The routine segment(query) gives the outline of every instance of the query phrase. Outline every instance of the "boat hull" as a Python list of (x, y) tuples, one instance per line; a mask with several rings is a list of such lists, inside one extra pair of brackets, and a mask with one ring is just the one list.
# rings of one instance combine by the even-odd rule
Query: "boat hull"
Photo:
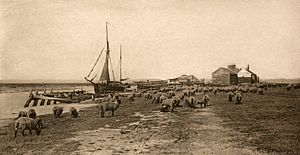
[(125, 87), (119, 83), (111, 83), (107, 84), (93, 84), (95, 93), (98, 94), (103, 94), (107, 92), (123, 92), (125, 89)]

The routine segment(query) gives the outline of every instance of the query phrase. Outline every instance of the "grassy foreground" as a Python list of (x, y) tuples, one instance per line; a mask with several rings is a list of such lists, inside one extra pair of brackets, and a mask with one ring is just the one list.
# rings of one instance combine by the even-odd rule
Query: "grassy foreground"
[(212, 101), (215, 105), (214, 107), (216, 114), (225, 120), (224, 124), (233, 129), (242, 133), (246, 137), (241, 139), (241, 146), (246, 145), (255, 147), (262, 152), (276, 152), (282, 154), (300, 154), (300, 90), (295, 90), (287, 91), (283, 88), (270, 88), (262, 95), (248, 93), (244, 94), (243, 103), (244, 104), (238, 105), (228, 102), (225, 94), (211, 95)]
[[(38, 116), (43, 119), (44, 123), (45, 129), (43, 129), (41, 135), (37, 136), (34, 132), (32, 136), (28, 135), (28, 130), (26, 136), (24, 137), (19, 133), (17, 138), (14, 138), (14, 128), (13, 123), (8, 127), (0, 128), (0, 133), (2, 133), (0, 136), (0, 154), (22, 154), (30, 152), (31, 149), (33, 154), (40, 154), (48, 150), (53, 148), (58, 145), (59, 140), (72, 137), (72, 132), (76, 132), (81, 131), (97, 129), (106, 125), (110, 125), (112, 129), (113, 128), (117, 128), (130, 122), (136, 121), (140, 118), (132, 116), (136, 112), (152, 111), (155, 107), (151, 104), (146, 104), (123, 103), (115, 113), (115, 117), (110, 117), (111, 113), (107, 112), (105, 117), (101, 119), (100, 115), (95, 107), (88, 108), (81, 111), (78, 118), (73, 118), (67, 113), (62, 114), (62, 117), (54, 121), (51, 115)], [(56, 150), (51, 150), (54, 152), (71, 152), (77, 149), (78, 143), (72, 143), (67, 146), (55, 147)], [(143, 100), (139, 98), (139, 102), (143, 102)]]
[[(223, 120), (222, 125), (242, 133), (243, 136), (239, 136), (233, 135), (233, 141), (238, 142), (236, 147), (242, 148), (246, 146), (253, 147), (262, 152), (269, 152), (277, 154), (300, 154), (300, 149), (299, 144), (300, 138), (299, 134), (300, 122), (300, 90), (293, 90), (288, 92), (282, 88), (273, 88), (266, 91), (264, 95), (252, 94), (248, 93), (244, 95), (243, 104), (237, 105), (233, 103), (229, 103), (225, 93), (218, 93), (217, 95), (209, 94), (211, 99), (212, 106), (211, 107), (214, 113)], [(0, 154), (42, 154), (47, 151), (51, 150), (55, 155), (57, 152), (64, 153), (71, 152), (77, 150), (80, 143), (75, 141), (71, 143), (60, 145), (61, 139), (72, 138), (74, 132), (97, 129), (108, 125), (112, 128), (119, 128), (129, 123), (138, 121), (141, 118), (134, 116), (135, 112), (145, 113), (149, 113), (154, 110), (157, 110), (157, 105), (145, 102), (143, 98), (138, 98), (132, 103), (124, 102), (115, 113), (115, 117), (110, 117), (110, 112), (107, 113), (105, 118), (101, 118), (96, 108), (91, 108), (80, 111), (79, 118), (71, 118), (67, 113), (62, 115), (62, 118), (55, 120), (52, 119), (52, 115), (46, 115), (40, 116), (44, 121), (45, 128), (42, 132), (40, 136), (33, 135), (24, 137), (19, 135), (15, 140), (13, 130), (13, 125), (6, 127), (0, 128)], [(202, 134), (192, 133), (195, 131), (188, 125), (198, 120), (191, 120), (190, 115), (196, 112), (192, 109), (187, 111), (180, 108), (171, 116), (178, 120), (170, 124), (166, 131), (159, 131), (162, 133), (157, 133), (159, 137), (165, 137), (170, 133), (172, 137), (177, 136), (189, 142), (194, 140), (191, 138), (198, 139), (205, 138), (206, 134)], [(153, 121), (147, 123), (147, 127), (158, 126), (157, 122)], [(185, 144), (179, 144), (189, 147), (190, 143)], [(201, 120), (199, 125), (204, 122), (206, 120)], [(201, 99), (201, 94), (196, 97)], [(209, 118), (209, 116), (201, 118), (204, 119)], [(173, 144), (170, 147), (176, 148)]]

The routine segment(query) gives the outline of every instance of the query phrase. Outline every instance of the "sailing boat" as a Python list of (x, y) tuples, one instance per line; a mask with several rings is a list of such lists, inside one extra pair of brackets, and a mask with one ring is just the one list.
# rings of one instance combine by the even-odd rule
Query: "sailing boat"
[[(95, 93), (98, 94), (103, 94), (106, 92), (117, 92), (124, 91), (125, 89), (121, 82), (122, 81), (121, 76), (121, 61), (120, 64), (120, 81), (114, 81), (110, 80), (109, 64), (111, 64), (110, 51), (108, 37), (108, 24), (106, 21), (106, 54), (102, 71), (100, 78), (98, 82), (94, 82), (93, 80), (94, 80), (96, 76), (95, 75), (92, 79), (88, 79), (102, 54), (102, 53), (104, 50), (104, 48), (102, 49), (100, 54), (97, 59), (93, 67), (87, 77), (84, 78), (89, 82), (93, 84)], [(120, 61), (121, 59), (121, 50), (120, 52)], [(114, 74), (113, 71), (112, 74)], [(114, 78), (114, 75), (113, 76)]]

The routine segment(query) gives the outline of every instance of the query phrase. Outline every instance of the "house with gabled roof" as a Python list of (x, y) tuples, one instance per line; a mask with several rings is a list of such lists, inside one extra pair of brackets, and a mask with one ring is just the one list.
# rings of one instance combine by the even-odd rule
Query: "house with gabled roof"
[(259, 81), (259, 77), (254, 72), (250, 71), (250, 68), (248, 64), (247, 68), (243, 68), (239, 71), (237, 75), (238, 75), (238, 83), (241, 84), (249, 84), (258, 83)]
[(238, 80), (237, 73), (241, 70), (235, 66), (237, 65), (229, 65), (228, 68), (221, 67), (216, 70), (212, 73), (212, 82), (213, 84), (228, 85), (234, 85), (238, 84)]
[(226, 85), (232, 85), (243, 84), (248, 83), (246, 84), (251, 84), (259, 82), (258, 76), (249, 69), (249, 64), (247, 68), (237, 68), (235, 64), (231, 65), (228, 65), (228, 68), (221, 67), (216, 70), (212, 73), (212, 82), (213, 84)]

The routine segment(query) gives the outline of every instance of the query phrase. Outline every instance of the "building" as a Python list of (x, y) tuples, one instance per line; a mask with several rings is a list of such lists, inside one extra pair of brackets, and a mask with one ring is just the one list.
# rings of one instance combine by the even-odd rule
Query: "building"
[(238, 73), (238, 83), (241, 84), (249, 84), (258, 83), (259, 81), (259, 79), (257, 75), (251, 71), (250, 70), (249, 66), (248, 64), (247, 68), (245, 68), (241, 69)]
[(213, 84), (224, 85), (234, 85), (248, 83), (246, 84), (251, 84), (259, 82), (259, 79), (257, 75), (251, 71), (250, 72), (249, 66), (249, 64), (247, 68), (237, 68), (236, 65), (229, 65), (228, 68), (221, 67), (212, 73), (212, 82)]
[(197, 78), (193, 75), (183, 75), (181, 76), (176, 78), (170, 79), (168, 80), (168, 84), (189, 84), (196, 83), (200, 82), (198, 78)]
[(229, 65), (228, 68), (221, 67), (213, 72), (212, 75), (212, 82), (213, 84), (228, 85), (234, 85), (238, 84), (238, 80), (237, 73), (241, 70), (235, 66), (237, 65)]

